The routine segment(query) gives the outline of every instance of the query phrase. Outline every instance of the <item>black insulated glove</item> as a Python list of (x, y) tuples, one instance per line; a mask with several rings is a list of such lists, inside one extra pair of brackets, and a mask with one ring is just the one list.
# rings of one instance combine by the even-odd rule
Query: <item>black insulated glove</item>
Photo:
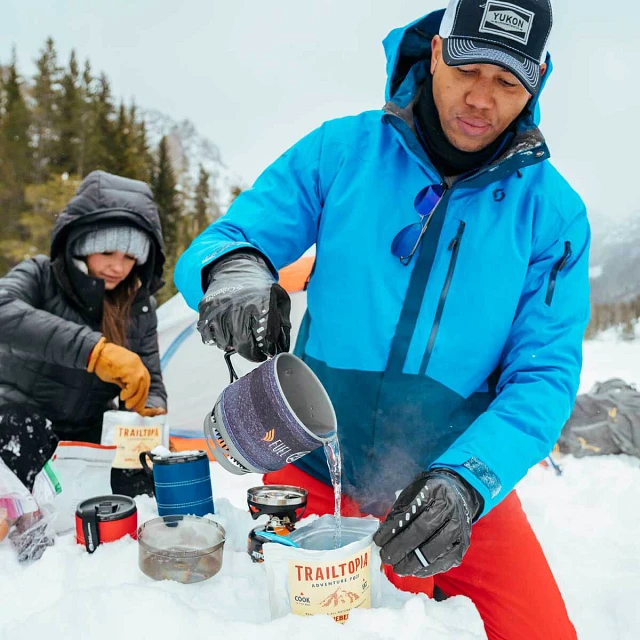
[(239, 252), (222, 258), (213, 265), (208, 277), (208, 288), (199, 305), (199, 321), (197, 327), (205, 344), (214, 344), (224, 351), (233, 349), (250, 361), (261, 362), (281, 352), (289, 352), (291, 327), (290, 318), (291, 301), (287, 293), (275, 280), (265, 261), (257, 253)]
[(387, 517), (373, 537), (375, 542), (381, 549), (381, 559), (386, 564), (390, 564), (398, 575), (425, 578), (448, 570), (459, 565), (470, 544), (472, 521), (483, 509), (483, 500), (479, 493), (457, 474), (449, 469), (435, 469), (421, 475), (400, 494)]

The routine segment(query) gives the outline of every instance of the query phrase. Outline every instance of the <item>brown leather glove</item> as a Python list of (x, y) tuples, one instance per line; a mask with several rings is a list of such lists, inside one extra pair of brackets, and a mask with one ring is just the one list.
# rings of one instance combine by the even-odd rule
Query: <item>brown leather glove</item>
[(120, 346), (110, 343), (103, 337), (99, 341), (94, 348), (90, 356), (87, 371), (95, 374), (102, 380), (106, 382), (116, 384), (121, 388), (120, 397), (127, 409), (140, 413), (145, 407), (150, 387), (151, 380), (149, 372), (138, 355)]

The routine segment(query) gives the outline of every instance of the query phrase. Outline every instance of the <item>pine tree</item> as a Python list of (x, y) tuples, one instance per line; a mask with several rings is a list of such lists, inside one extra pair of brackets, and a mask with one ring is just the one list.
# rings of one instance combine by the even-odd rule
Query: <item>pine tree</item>
[(131, 143), (131, 135), (129, 119), (124, 103), (122, 101), (119, 107), (117, 120), (114, 126), (114, 135), (112, 151), (112, 161), (111, 170), (115, 173), (127, 177), (131, 177), (131, 167), (129, 166), (130, 160), (129, 152)]
[(210, 186), (210, 174), (200, 164), (198, 182), (195, 190), (195, 194), (192, 237), (199, 235), (211, 222), (211, 206), (212, 202)]
[(110, 172), (114, 172), (115, 128), (115, 110), (112, 100), (110, 84), (106, 75), (102, 73), (97, 81), (97, 88), (91, 96), (89, 114), (89, 119), (83, 166), (83, 171), (85, 175), (96, 169), (100, 169)]
[(114, 121), (115, 117), (115, 108), (113, 104), (110, 83), (105, 73), (101, 73), (98, 82), (98, 90), (95, 101), (96, 117), (96, 130), (100, 153), (99, 165), (98, 167), (110, 172), (114, 171), (115, 131)]
[(134, 124), (134, 138), (132, 147), (133, 161), (132, 177), (145, 182), (150, 182), (154, 168), (154, 160), (148, 144), (146, 126), (144, 120), (136, 121), (135, 115), (131, 115), (131, 120)]
[(596, 333), (604, 328), (603, 323), (602, 312), (599, 304), (593, 304), (592, 306), (590, 326), (592, 325), (594, 328), (594, 333)]
[(168, 256), (174, 254), (177, 243), (177, 233), (180, 211), (175, 175), (169, 157), (167, 138), (163, 137), (160, 142), (158, 149), (158, 158), (152, 181), (153, 194), (160, 213), (164, 239)]
[[(22, 94), (22, 84), (18, 73), (16, 52), (14, 48), (11, 62), (7, 70), (7, 77), (3, 85), (3, 94), (2, 107), (0, 111), (0, 135), (2, 147), (2, 153), (0, 157), (0, 189), (5, 189), (17, 186), (22, 191), (31, 178), (32, 167), (29, 131), (31, 120), (30, 114)], [(22, 206), (22, 199), (17, 204)]]
[(173, 169), (170, 161), (167, 138), (163, 137), (160, 142), (158, 149), (158, 156), (156, 166), (153, 173), (151, 185), (155, 200), (159, 211), (165, 245), (166, 261), (165, 266), (165, 278), (167, 284), (157, 297), (160, 303), (165, 301), (177, 292), (173, 280), (173, 272), (178, 256), (178, 248), (181, 221), (179, 195), (176, 186), (176, 181)]
[(634, 319), (636, 320), (640, 319), (640, 294), (633, 299), (632, 303), (633, 315)]
[(230, 190), (231, 198), (231, 203), (243, 192), (243, 188), (238, 185), (233, 185)]
[(6, 78), (2, 83), (1, 90), (2, 99), (0, 103), (0, 276), (17, 262), (14, 249), (20, 238), (20, 214), (25, 205), (25, 188), (31, 177), (32, 169), (29, 131), (30, 123), (30, 115), (22, 94), (21, 83), (17, 68), (17, 56), (14, 48), (11, 62), (7, 69)]
[(55, 169), (58, 173), (79, 174), (80, 168), (81, 146), (83, 142), (81, 121), (83, 104), (80, 83), (80, 74), (75, 52), (72, 50), (68, 67), (61, 80), (61, 92), (59, 100), (58, 126), (59, 138), (57, 156), (54, 161)]
[(629, 303), (622, 303), (622, 323), (621, 338), (626, 341), (630, 341), (635, 339), (635, 319), (633, 316), (633, 305), (630, 301)]
[(70, 177), (66, 174), (52, 174), (46, 184), (29, 185), (26, 190), (26, 198), (27, 206), (20, 218), (20, 225), (22, 232), (22, 241), (14, 247), (17, 260), (40, 253), (48, 253), (51, 240), (51, 233), (57, 217), (71, 199), (80, 184), (80, 177)]
[(35, 180), (39, 183), (46, 182), (49, 171), (50, 160), (54, 155), (54, 149), (58, 142), (58, 136), (56, 127), (59, 95), (58, 94), (59, 71), (53, 38), (49, 37), (36, 63), (37, 71), (34, 79), (33, 94), (34, 105), (33, 112), (35, 154)]
[(591, 339), (595, 337), (598, 331), (598, 322), (597, 318), (598, 308), (593, 302), (591, 302), (590, 309), (590, 319), (584, 335), (584, 339)]
[(137, 109), (133, 103), (128, 110), (122, 102), (118, 114), (115, 137), (113, 170), (120, 175), (146, 182), (150, 181), (153, 168), (153, 158), (150, 153), (146, 138), (146, 130), (144, 121), (137, 121)]
[(83, 178), (86, 174), (87, 158), (93, 157), (92, 146), (95, 142), (94, 111), (93, 107), (94, 93), (94, 79), (92, 75), (90, 62), (86, 59), (82, 77), (80, 88), (79, 142), (78, 173)]

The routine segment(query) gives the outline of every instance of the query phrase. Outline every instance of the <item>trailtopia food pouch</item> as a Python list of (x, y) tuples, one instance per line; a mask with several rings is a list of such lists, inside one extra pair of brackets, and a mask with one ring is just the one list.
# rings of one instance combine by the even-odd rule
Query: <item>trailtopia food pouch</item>
[(342, 547), (333, 549), (335, 525), (334, 516), (326, 515), (293, 532), (287, 537), (301, 548), (296, 548), (275, 543), (265, 543), (263, 548), (266, 568), (272, 620), (291, 613), (304, 616), (323, 614), (331, 615), (337, 622), (344, 623), (348, 619), (350, 611), (355, 608), (374, 608), (380, 606), (381, 566), (378, 547), (373, 543), (373, 535), (380, 524), (377, 519), (342, 518)]
[(142, 452), (150, 451), (159, 446), (169, 447), (169, 432), (166, 415), (151, 417), (143, 417), (134, 412), (113, 410), (104, 413), (101, 445), (115, 445), (117, 449), (113, 467), (119, 469), (142, 469), (139, 457)]

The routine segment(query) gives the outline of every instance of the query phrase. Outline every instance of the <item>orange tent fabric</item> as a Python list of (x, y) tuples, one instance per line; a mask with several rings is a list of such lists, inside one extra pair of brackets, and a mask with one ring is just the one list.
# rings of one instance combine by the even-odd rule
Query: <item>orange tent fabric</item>
[(300, 257), (300, 259), (279, 271), (280, 280), (280, 284), (287, 292), (292, 293), (303, 290), (312, 270), (315, 259), (315, 256)]
[(189, 438), (173, 436), (170, 436), (170, 450), (175, 452), (182, 451), (202, 450), (206, 452), (210, 461), (215, 462), (215, 461), (206, 443), (206, 438)]

